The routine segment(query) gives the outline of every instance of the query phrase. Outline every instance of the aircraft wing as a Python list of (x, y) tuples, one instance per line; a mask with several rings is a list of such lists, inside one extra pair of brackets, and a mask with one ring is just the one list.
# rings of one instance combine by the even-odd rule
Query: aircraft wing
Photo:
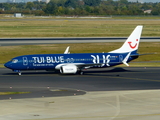
[(96, 64), (98, 63), (88, 63), (90, 64), (82, 63), (62, 63), (64, 64), (60, 64), (55, 67), (55, 69), (59, 69), (63, 66), (75, 66), (79, 69), (84, 69), (87, 68), (85, 69), (95, 66), (100, 66), (103, 64), (101, 63)]
[(101, 63), (93, 63), (89, 64), (83, 63), (77, 63), (79, 64), (74, 64), (80, 69), (85, 68), (89, 68), (95, 66), (101, 66), (103, 64)]

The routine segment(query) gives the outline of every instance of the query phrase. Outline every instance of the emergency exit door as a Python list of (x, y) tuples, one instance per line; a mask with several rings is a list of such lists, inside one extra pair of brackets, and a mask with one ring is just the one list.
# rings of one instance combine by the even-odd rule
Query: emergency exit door
[(23, 65), (26, 66), (28, 65), (28, 61), (27, 57), (23, 57)]

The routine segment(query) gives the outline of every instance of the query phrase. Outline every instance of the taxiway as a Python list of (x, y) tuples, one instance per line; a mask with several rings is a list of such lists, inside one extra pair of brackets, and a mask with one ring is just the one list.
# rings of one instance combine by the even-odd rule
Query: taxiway
[(21, 77), (11, 71), (7, 69), (3, 68), (0, 69), (0, 91), (22, 91), (20, 92), (27, 91), (32, 92), (28, 94), (10, 95), (0, 95), (0, 105), (1, 106), (0, 113), (0, 119), (7, 120), (46, 120), (52, 120), (56, 119), (67, 120), (82, 120), (80, 119), (87, 120), (133, 120), (137, 119), (144, 120), (151, 120), (149, 119), (159, 120), (160, 100), (160, 75), (160, 68), (152, 68), (138, 67), (134, 68), (130, 67), (126, 68), (122, 68), (114, 67), (116, 68), (100, 69), (94, 69), (85, 71), (85, 75), (64, 75), (56, 74), (52, 72), (40, 71), (35, 71), (23, 72)]
[[(129, 90), (143, 90), (156, 89), (160, 89), (160, 68), (156, 68), (134, 67), (136, 68), (128, 67), (124, 68), (116, 67), (112, 67), (114, 68), (94, 69), (89, 69), (85, 71), (84, 70), (84, 75), (63, 75), (52, 72), (40, 71), (26, 71), (22, 72), (22, 76), (18, 76), (18, 74), (11, 71), (11, 70), (4, 68), (0, 69), (0, 91), (18, 91), (22, 92), (26, 91), (31, 92), (31, 94), (19, 95), (9, 95), (11, 96), (16, 96), (11, 98), (24, 98), (20, 96), (24, 96), (25, 98), (40, 97), (44, 96), (49, 97), (53, 97), (63, 95), (63, 96), (74, 95), (74, 91), (77, 94), (85, 94), (84, 90), (85, 91), (108, 91)], [(0, 99), (8, 99), (6, 95), (4, 96), (0, 96)], [(62, 91), (60, 92), (56, 93), (58, 92), (57, 91)], [(58, 90), (55, 92), (54, 90)], [(60, 95), (57, 94), (60, 93)]]

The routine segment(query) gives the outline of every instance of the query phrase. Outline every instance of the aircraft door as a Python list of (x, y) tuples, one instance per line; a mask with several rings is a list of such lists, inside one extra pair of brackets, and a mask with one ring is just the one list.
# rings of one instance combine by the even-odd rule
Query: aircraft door
[(123, 55), (119, 55), (119, 62), (122, 62), (123, 60)]
[(27, 57), (23, 57), (23, 65), (26, 66), (28, 65), (28, 61)]

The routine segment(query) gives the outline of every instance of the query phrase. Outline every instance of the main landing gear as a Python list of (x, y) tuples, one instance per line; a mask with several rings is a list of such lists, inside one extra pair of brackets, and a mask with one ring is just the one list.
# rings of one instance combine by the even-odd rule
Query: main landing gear
[(80, 69), (77, 73), (77, 74), (82, 75), (85, 73), (81, 70)]
[(82, 75), (85, 73), (82, 71), (81, 70), (79, 74)]

